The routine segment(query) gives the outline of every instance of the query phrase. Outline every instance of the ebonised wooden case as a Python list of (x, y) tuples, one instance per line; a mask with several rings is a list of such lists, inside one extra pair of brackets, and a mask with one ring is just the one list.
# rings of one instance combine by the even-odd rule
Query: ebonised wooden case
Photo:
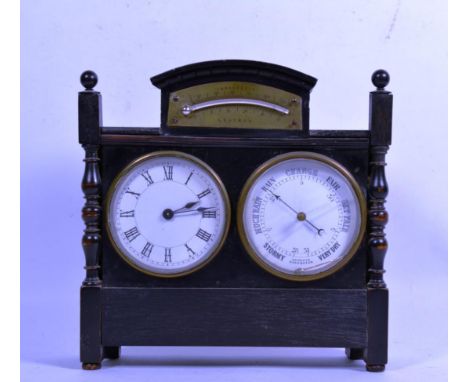
[[(97, 76), (89, 71), (82, 74), (81, 81), (86, 90), (79, 93), (79, 141), (85, 150), (85, 171), (82, 186), (86, 201), (82, 212), (86, 227), (82, 242), (86, 261), (86, 276), (81, 288), (81, 361), (85, 369), (98, 369), (103, 358), (119, 358), (121, 346), (139, 345), (252, 346), (286, 346), (343, 347), (350, 359), (365, 359), (368, 371), (383, 371), (387, 360), (388, 290), (383, 279), (383, 265), (387, 247), (384, 230), (388, 217), (384, 204), (388, 191), (384, 168), (385, 156), (391, 141), (392, 94), (383, 88), (390, 82), (388, 74), (381, 70), (374, 72), (372, 80), (377, 89), (370, 93), (370, 130), (308, 131), (309, 93), (317, 81), (312, 77), (277, 65), (248, 61), (228, 60), (192, 64), (152, 78), (152, 83), (162, 89), (162, 128), (115, 128), (103, 126), (101, 118), (101, 95), (93, 89), (97, 82)], [(104, 226), (104, 202), (113, 180), (126, 165), (142, 155), (158, 150), (178, 150), (195, 156), (210, 165), (221, 177), (229, 194), (232, 211), (236, 210), (240, 191), (252, 171), (262, 163), (276, 155), (294, 151), (309, 151), (326, 155), (342, 164), (355, 177), (368, 201), (368, 219), (366, 233), (353, 259), (337, 272), (323, 279), (306, 282), (295, 282), (278, 278), (264, 271), (251, 260), (240, 242), (233, 213), (230, 231), (221, 252), (205, 267), (192, 274), (180, 278), (166, 279), (146, 275), (131, 267), (120, 258), (112, 246)], [(305, 126), (300, 132), (240, 130), (236, 129), (214, 130), (183, 129), (176, 132), (165, 126), (170, 91), (215, 80), (236, 80), (257, 82), (300, 93), (305, 101), (303, 112)]]

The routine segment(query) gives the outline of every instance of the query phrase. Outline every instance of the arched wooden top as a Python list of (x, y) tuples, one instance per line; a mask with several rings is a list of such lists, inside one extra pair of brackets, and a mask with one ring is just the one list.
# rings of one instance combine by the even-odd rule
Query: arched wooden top
[(225, 81), (249, 81), (277, 87), (286, 90), (302, 94), (310, 92), (317, 82), (315, 78), (298, 71), (282, 66), (274, 64), (256, 61), (244, 60), (217, 60), (202, 62), (191, 64), (167, 71), (151, 78), (151, 81), (154, 86), (166, 91), (171, 91), (208, 82)]

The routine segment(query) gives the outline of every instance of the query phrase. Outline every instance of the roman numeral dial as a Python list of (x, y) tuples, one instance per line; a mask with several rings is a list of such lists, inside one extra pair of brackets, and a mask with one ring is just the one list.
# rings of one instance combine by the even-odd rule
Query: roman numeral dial
[(118, 254), (124, 258), (129, 265), (141, 271), (156, 277), (177, 277), (193, 272), (207, 264), (221, 249), (228, 232), (230, 217), (230, 205), (226, 191), (218, 176), (208, 165), (197, 158), (184, 153), (173, 151), (160, 151), (140, 157), (123, 169), (110, 187), (106, 221), (112, 244)]

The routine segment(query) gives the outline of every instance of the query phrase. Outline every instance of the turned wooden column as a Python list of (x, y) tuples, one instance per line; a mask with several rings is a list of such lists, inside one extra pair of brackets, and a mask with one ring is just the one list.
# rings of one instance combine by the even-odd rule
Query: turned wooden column
[(79, 141), (85, 151), (85, 168), (82, 183), (82, 189), (85, 199), (85, 203), (81, 213), (85, 226), (82, 242), (85, 258), (85, 265), (86, 275), (82, 284), (80, 296), (81, 300), (80, 319), (80, 356), (83, 369), (92, 370), (100, 368), (103, 352), (101, 340), (101, 277), (100, 273), (101, 249), (102, 238), (101, 233), (102, 226), (101, 222), (102, 212), (101, 180), (99, 163), (101, 118), (101, 98), (100, 93), (93, 90), (98, 81), (95, 72), (87, 71), (81, 75), (81, 84), (87, 89), (80, 92), (78, 99), (79, 125)]
[(368, 345), (364, 352), (367, 370), (375, 372), (383, 371), (387, 362), (388, 344), (388, 307), (389, 295), (384, 278), (384, 262), (388, 247), (385, 231), (385, 227), (388, 221), (388, 215), (385, 204), (388, 193), (388, 186), (385, 174), (385, 157), (391, 143), (392, 119), (392, 109), (393, 97), (391, 93), (384, 88), (389, 84), (390, 76), (385, 70), (377, 70), (372, 76), (372, 81), (377, 90), (370, 92), (370, 130), (368, 196), (368, 224), (367, 228), (368, 244), (368, 272), (367, 276), (368, 324)]
[(388, 214), (385, 207), (386, 198), (388, 194), (388, 186), (385, 174), (385, 157), (391, 143), (391, 139), (392, 107), (393, 97), (391, 93), (385, 90), (390, 78), (387, 72), (379, 70), (372, 75), (372, 82), (378, 88), (370, 94), (370, 149), (368, 195), (368, 239), (369, 249), (368, 288), (386, 288), (383, 276), (384, 272), (384, 261), (388, 246), (387, 240), (385, 234), (385, 227), (388, 221)]
[(82, 217), (86, 227), (82, 239), (82, 244), (85, 256), (85, 264), (86, 276), (83, 285), (100, 285), (101, 283), (99, 272), (100, 267), (99, 263), (100, 259), (101, 243), (101, 216), (102, 212), (101, 205), (101, 179), (99, 169), (98, 146), (94, 145), (84, 145), (85, 153), (85, 169), (82, 184), (82, 188), (86, 201), (82, 211)]
[(368, 193), (368, 221), (369, 227), (368, 231), (369, 239), (369, 255), (368, 288), (385, 288), (386, 286), (383, 276), (384, 272), (384, 263), (385, 257), (388, 247), (385, 231), (385, 226), (388, 221), (388, 214), (385, 208), (385, 204), (388, 193), (388, 186), (385, 175), (385, 156), (388, 150), (388, 146), (372, 146), (370, 156), (370, 171)]
[(79, 140), (85, 151), (85, 168), (81, 186), (86, 201), (82, 211), (82, 218), (85, 224), (84, 234), (82, 238), (82, 244), (85, 256), (85, 264), (86, 275), (83, 285), (98, 285), (101, 283), (99, 271), (99, 266), (101, 246), (101, 216), (102, 212), (101, 203), (101, 178), (99, 168), (99, 151), (101, 118), (100, 107), (100, 94), (92, 89), (97, 83), (97, 77), (95, 73), (90, 71), (85, 71), (81, 77), (81, 83), (87, 89), (79, 93)]

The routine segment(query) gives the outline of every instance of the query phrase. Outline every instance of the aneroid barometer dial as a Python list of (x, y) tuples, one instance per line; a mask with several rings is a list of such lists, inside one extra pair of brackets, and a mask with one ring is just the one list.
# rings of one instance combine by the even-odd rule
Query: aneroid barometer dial
[(248, 252), (258, 264), (271, 273), (283, 278), (301, 281), (317, 279), (332, 273), (341, 267), (352, 257), (362, 238), (365, 222), (365, 203), (364, 198), (355, 180), (343, 167), (333, 160), (325, 156), (307, 152), (293, 152), (275, 157), (258, 168), (248, 180), (241, 194), (238, 213), (238, 224), (242, 241)]
[(228, 128), (248, 129), (285, 130), (302, 130), (302, 98), (296, 94), (270, 86), (250, 82), (232, 81), (222, 81), (198, 85), (172, 92), (169, 97), (167, 125), (175, 129), (182, 127)]
[(227, 234), (230, 217), (230, 207), (226, 191), (220, 179), (208, 165), (193, 156), (181, 152), (163, 151), (141, 157), (125, 168), (112, 185), (108, 202), (107, 220), (108, 228), (113, 244), (121, 256), (131, 265), (142, 271), (156, 276), (169, 277), (180, 276), (192, 272), (206, 264), (219, 250)]

